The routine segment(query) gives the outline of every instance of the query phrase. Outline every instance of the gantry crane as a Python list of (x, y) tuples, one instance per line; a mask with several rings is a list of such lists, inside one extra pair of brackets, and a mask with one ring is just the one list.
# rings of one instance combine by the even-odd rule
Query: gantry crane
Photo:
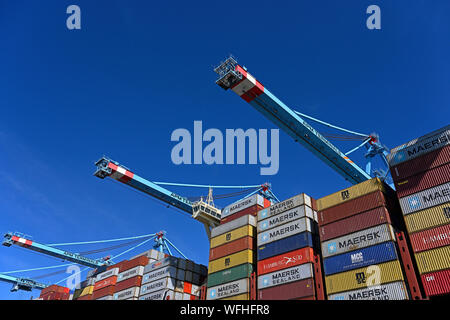
[(33, 289), (37, 289), (41, 290), (47, 287), (47, 285), (38, 282), (34, 280), (28, 278), (16, 277), (4, 274), (0, 274), (0, 281), (11, 283), (14, 285), (11, 289), (11, 293), (19, 290), (30, 291)]
[[(318, 157), (354, 185), (372, 178), (372, 174), (384, 179), (390, 171), (376, 170), (372, 170), (370, 160), (377, 155), (380, 155), (383, 160), (384, 165), (388, 167), (386, 157), (388, 154), (388, 149), (380, 143), (378, 135), (374, 134), (368, 135), (361, 134), (335, 126), (320, 120), (313, 118), (291, 109), (274, 95), (248, 72), (246, 68), (238, 64), (234, 57), (230, 57), (213, 70), (220, 76), (216, 81), (219, 86), (226, 90), (230, 89), (237, 94), (276, 125)], [(359, 146), (344, 154), (321, 134), (299, 116), (301, 115), (309, 119), (346, 132), (363, 136), (363, 143)], [(365, 156), (368, 160), (365, 171), (351, 160), (347, 155), (365, 145), (367, 149)]]
[[(160, 186), (164, 183), (158, 182), (151, 182), (137, 175), (119, 163), (106, 157), (103, 157), (94, 164), (98, 167), (94, 175), (102, 179), (109, 177), (115, 180), (123, 183), (135, 189), (145, 193), (179, 209), (189, 214), (204, 225), (208, 238), (210, 238), (211, 227), (212, 228), (220, 224), (221, 210), (215, 207), (211, 202), (212, 198), (211, 187), (226, 187), (224, 186), (201, 186), (210, 188), (210, 193), (206, 202), (202, 200), (196, 202), (192, 202), (188, 199), (166, 189)], [(244, 186), (226, 186), (230, 188), (241, 188), (252, 187), (257, 188), (252, 194), (257, 192), (276, 203), (278, 201), (270, 189), (270, 184), (267, 183), (262, 185)], [(186, 186), (200, 186), (198, 185), (193, 185), (174, 183), (165, 183), (169, 185)]]

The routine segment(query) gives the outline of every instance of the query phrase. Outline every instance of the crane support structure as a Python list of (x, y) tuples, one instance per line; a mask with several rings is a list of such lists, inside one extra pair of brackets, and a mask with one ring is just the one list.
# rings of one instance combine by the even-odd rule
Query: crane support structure
[(10, 232), (4, 235), (3, 245), (8, 247), (12, 245), (18, 245), (24, 248), (28, 249), (48, 255), (68, 261), (69, 261), (92, 268), (96, 268), (104, 265), (110, 264), (110, 262), (104, 259), (93, 259), (86, 257), (82, 256), (78, 254), (56, 248), (33, 241), (26, 238)]
[(8, 282), (13, 284), (13, 287), (11, 288), (11, 292), (14, 292), (19, 290), (30, 291), (33, 289), (37, 289), (41, 290), (47, 287), (47, 285), (37, 282), (36, 281), (31, 279), (25, 278), (16, 277), (3, 274), (0, 274), (0, 281)]
[(216, 82), (219, 86), (226, 90), (230, 89), (251, 105), (289, 135), (296, 141), (304, 146), (341, 175), (352, 184), (356, 184), (371, 179), (371, 176), (362, 169), (298, 115), (268, 90), (243, 67), (237, 64), (236, 60), (231, 57), (213, 70), (220, 76)]

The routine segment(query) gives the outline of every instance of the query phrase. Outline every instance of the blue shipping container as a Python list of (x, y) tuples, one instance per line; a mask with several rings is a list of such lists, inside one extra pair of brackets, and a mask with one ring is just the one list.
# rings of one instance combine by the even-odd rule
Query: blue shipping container
[(343, 272), (367, 266), (386, 262), (398, 259), (395, 243), (393, 242), (386, 242), (380, 244), (349, 252), (323, 259), (325, 275), (329, 275)]
[(291, 251), (305, 247), (314, 247), (313, 236), (311, 233), (306, 231), (277, 241), (272, 242), (262, 246), (258, 247), (257, 257), (258, 261)]

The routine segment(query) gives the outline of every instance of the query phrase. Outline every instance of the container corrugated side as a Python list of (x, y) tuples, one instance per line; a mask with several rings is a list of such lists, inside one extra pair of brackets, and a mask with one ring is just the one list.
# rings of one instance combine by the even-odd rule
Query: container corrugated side
[(95, 282), (97, 282), (104, 279), (108, 278), (112, 276), (117, 276), (119, 273), (119, 268), (114, 268), (107, 271), (97, 274), (97, 276), (95, 278)]
[(96, 282), (94, 286), (94, 291), (95, 291), (108, 286), (113, 286), (116, 284), (117, 280), (117, 276), (112, 276), (110, 277)]
[(257, 222), (257, 218), (254, 216), (250, 215), (246, 215), (231, 221), (227, 223), (219, 225), (219, 226), (212, 228), (211, 233), (211, 238), (213, 238), (228, 232), (239, 228), (248, 225), (256, 227)]
[(314, 296), (315, 294), (314, 282), (312, 278), (298, 281), (260, 290), (258, 290), (258, 300), (286, 300)]
[(379, 207), (338, 221), (336, 221), (319, 227), (319, 233), (321, 241), (325, 241), (352, 233), (381, 224), (392, 224), (389, 213), (385, 207)]
[(214, 300), (243, 294), (249, 292), (249, 281), (247, 277), (242, 279), (231, 282), (225, 283), (217, 286), (211, 287), (207, 289), (207, 297), (206, 295), (207, 300)]
[(142, 276), (134, 276), (136, 277), (129, 278), (123, 281), (119, 282), (118, 281), (114, 287), (114, 292), (118, 292), (132, 287), (140, 287), (142, 283)]
[(246, 236), (255, 237), (256, 235), (256, 228), (252, 226), (248, 225), (241, 227), (213, 238), (211, 238), (210, 245), (211, 249), (212, 248), (225, 244), (243, 237), (248, 237)]
[(117, 283), (132, 278), (132, 277), (141, 276), (144, 274), (144, 266), (137, 266), (133, 268), (132, 268), (118, 274), (117, 281)]
[(115, 290), (115, 286), (109, 286), (93, 292), (92, 295), (92, 299), (94, 300), (98, 300), (96, 299), (101, 298), (107, 296), (111, 296), (114, 294)]
[(407, 178), (402, 180), (395, 183), (396, 188), (398, 197), (400, 198), (437, 186), (445, 183), (450, 182), (450, 162), (444, 165), (421, 173)]
[(373, 285), (382, 284), (399, 281), (404, 281), (404, 280), (399, 260), (394, 260), (382, 264), (370, 266), (328, 276), (325, 276), (325, 286), (327, 295), (331, 295), (331, 294), (369, 287)]
[(450, 161), (450, 145), (448, 145), (443, 148), (433, 151), (427, 154), (409, 161), (404, 162), (390, 169), (392, 178), (396, 182), (414, 175), (421, 173), (421, 172), (435, 168), (447, 163)]
[(174, 290), (175, 289), (176, 279), (168, 277), (166, 277), (152, 282), (141, 285), (140, 294), (141, 295), (145, 295), (155, 291), (158, 291), (164, 289)]
[(234, 296), (221, 299), (218, 300), (234, 300), (236, 301), (241, 300), (239, 301), (246, 300), (250, 300), (250, 295), (249, 293), (245, 293), (243, 294)]
[(312, 262), (304, 264), (277, 271), (262, 275), (258, 276), (258, 289), (262, 290), (263, 289), (275, 286), (277, 286), (310, 278), (314, 276)]
[(274, 215), (262, 221), (258, 220), (257, 231), (259, 233), (277, 227), (304, 217), (307, 217), (314, 221), (314, 214), (312, 209), (308, 206), (302, 205), (286, 211), (284, 211), (280, 214)]
[(436, 248), (450, 245), (450, 224), (449, 224), (427, 230), (416, 233), (410, 235), (410, 241), (413, 248), (414, 252), (419, 252)]
[(258, 234), (257, 239), (257, 245), (260, 246), (268, 244), (272, 242), (276, 241), (307, 231), (313, 233), (315, 231), (312, 224), (312, 220), (308, 218), (301, 218), (294, 221), (280, 226)]
[(247, 263), (253, 264), (256, 261), (255, 257), (256, 253), (251, 250), (243, 250), (243, 251), (236, 253), (217, 259), (213, 261), (209, 262), (209, 266), (208, 271), (210, 274), (219, 271), (236, 266)]
[(121, 264), (119, 271), (121, 273), (123, 272), (139, 266), (144, 266), (148, 265), (149, 261), (149, 258), (146, 256), (139, 256), (139, 257), (125, 261), (123, 264)]
[(176, 257), (170, 256), (163, 259), (149, 264), (145, 266), (144, 270), (144, 274), (155, 270), (161, 268), (168, 266), (172, 266), (176, 267), (180, 264), (181, 266), (178, 268), (185, 269), (185, 260), (183, 259), (177, 259)]
[(233, 241), (226, 244), (215, 247), (210, 249), (209, 260), (211, 261), (225, 256), (234, 253), (247, 249), (252, 250), (256, 249), (256, 239), (248, 236)]
[(385, 184), (378, 178), (374, 178), (345, 189), (343, 189), (330, 195), (317, 199), (317, 206), (319, 212), (326, 209), (365, 195), (377, 191), (385, 191), (389, 187)]
[(132, 298), (136, 298), (139, 296), (139, 292), (140, 288), (138, 287), (131, 287), (133, 288), (128, 288), (124, 290), (117, 292), (113, 295), (113, 300), (124, 300)]
[(387, 242), (376, 245), (334, 256), (324, 259), (323, 262), (324, 271), (325, 275), (330, 275), (368, 266), (375, 264), (379, 264), (398, 259), (397, 250), (394, 242)]
[(405, 285), (404, 281), (392, 282), (394, 283), (383, 284), (379, 286), (375, 286), (367, 288), (349, 291), (331, 295), (328, 296), (328, 300), (409, 300), (408, 292)]
[(415, 254), (415, 256), (418, 268), (420, 274), (423, 274), (441, 270), (448, 269), (450, 268), (450, 246), (445, 246), (447, 247), (443, 247), (421, 252)]
[(168, 276), (171, 277), (176, 278), (177, 273), (177, 269), (175, 267), (171, 266), (166, 266), (166, 267), (154, 270), (154, 271), (144, 274), (142, 282), (142, 284), (144, 284), (163, 278)]
[(264, 207), (264, 199), (261, 195), (257, 194), (252, 195), (252, 196), (245, 198), (227, 206), (223, 209), (221, 213), (221, 217), (224, 218), (228, 216), (243, 210), (247, 208), (256, 205), (260, 205), (258, 206)]
[(446, 203), (450, 202), (450, 182), (444, 184), (410, 195), (403, 197), (399, 199), (401, 208), (404, 215), (429, 208)]
[(326, 241), (321, 243), (322, 253), (323, 258), (329, 257), (351, 251), (367, 247), (389, 241), (395, 241), (396, 237), (392, 226), (388, 224), (384, 224), (350, 234), (337, 238)]
[(404, 216), (407, 229), (409, 233), (419, 232), (420, 231), (436, 227), (450, 223), (450, 202), (423, 210)]
[(259, 261), (257, 265), (258, 275), (261, 275), (285, 269), (291, 267), (314, 261), (314, 254), (313, 249), (309, 247), (303, 248), (292, 251), (266, 259)]
[(248, 215), (256, 217), (259, 210), (263, 209), (263, 207), (258, 205), (255, 205), (235, 213), (227, 216), (228, 217), (222, 217), (220, 221), (220, 225), (223, 225), (229, 223), (242, 217), (248, 216)]
[(269, 207), (263, 209), (258, 212), (258, 222), (289, 210), (299, 206), (306, 205), (312, 209), (312, 199), (308, 195), (304, 194), (300, 194), (280, 202)]
[(421, 275), (421, 280), (424, 287), (425, 291), (428, 296), (433, 296), (446, 294), (450, 293), (450, 269), (434, 272)]
[(234, 267), (213, 273), (209, 274), (207, 281), (207, 286), (210, 287), (216, 286), (221, 284), (234, 281), (243, 278), (249, 278), (252, 272), (256, 271), (256, 268), (251, 264), (248, 263), (240, 265)]
[(175, 294), (175, 292), (171, 290), (167, 289), (163, 289), (163, 290), (158, 291), (150, 293), (150, 294), (141, 295), (139, 296), (139, 300), (174, 300)]
[(262, 260), (291, 251), (302, 248), (307, 247), (314, 247), (314, 240), (313, 235), (309, 232), (304, 232), (299, 234), (277, 241), (258, 247), (257, 252), (258, 261)]
[(421, 156), (434, 150), (442, 148), (446, 145), (450, 144), (450, 125), (442, 128), (434, 131), (428, 134), (408, 142), (392, 149), (390, 153), (386, 156), (390, 167), (392, 167), (398, 164), (415, 158)]

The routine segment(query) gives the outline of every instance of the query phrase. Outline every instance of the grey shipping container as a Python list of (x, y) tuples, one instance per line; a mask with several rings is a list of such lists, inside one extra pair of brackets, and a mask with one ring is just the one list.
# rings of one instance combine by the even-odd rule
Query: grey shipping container
[(177, 267), (178, 263), (178, 258), (171, 256), (165, 258), (149, 264), (145, 266), (144, 273), (147, 273), (155, 270), (161, 268), (168, 266), (172, 266)]
[(257, 246), (262, 246), (278, 240), (298, 234), (307, 231), (313, 233), (315, 232), (311, 222), (312, 220), (308, 218), (302, 218), (286, 224), (258, 234), (257, 241)]
[(310, 207), (303, 205), (293, 208), (273, 216), (262, 221), (259, 220), (257, 228), (258, 232), (259, 233), (276, 227), (296, 220), (305, 217), (307, 217), (314, 221), (314, 215), (313, 211)]
[(118, 274), (117, 282), (120, 282), (130, 278), (138, 276), (142, 276), (144, 273), (144, 267), (142, 266), (138, 266), (131, 269), (125, 271)]
[(151, 294), (141, 295), (139, 298), (139, 300), (174, 300), (175, 293), (173, 290), (163, 289), (162, 290), (150, 293)]
[(152, 282), (141, 285), (140, 295), (145, 295), (152, 292), (157, 291), (164, 289), (168, 289), (173, 290), (175, 289), (176, 282), (177, 280), (173, 278), (169, 277), (166, 277)]
[(233, 296), (238, 295), (249, 292), (249, 287), (248, 278), (242, 279), (227, 283), (212, 287), (207, 289), (207, 300), (214, 300)]
[(311, 263), (304, 264), (280, 270), (270, 273), (262, 275), (258, 277), (258, 289), (263, 289), (284, 284), (301, 280), (311, 278), (313, 277), (313, 268)]
[(191, 283), (193, 282), (193, 272), (189, 271), (186, 271), (185, 274), (184, 281)]
[(211, 230), (211, 238), (212, 238), (230, 231), (241, 227), (247, 225), (251, 225), (255, 227), (256, 227), (257, 222), (257, 218), (255, 216), (249, 215), (244, 215), (244, 216), (223, 224), (216, 227)]
[(421, 210), (436, 206), (450, 201), (450, 182), (444, 184), (418, 192), (408, 196), (400, 198), (400, 204), (403, 214), (405, 215)]
[(221, 216), (222, 219), (232, 214), (236, 213), (254, 205), (259, 205), (264, 208), (264, 199), (261, 195), (257, 194), (255, 194), (251, 196), (243, 199), (230, 205), (225, 207), (222, 211)]
[(311, 198), (305, 194), (300, 194), (295, 196), (266, 208), (259, 211), (258, 214), (258, 221), (261, 221), (296, 207), (298, 206), (305, 205), (312, 207)]
[(403, 281), (393, 282), (394, 283), (383, 284), (366, 288), (333, 294), (328, 296), (328, 300), (408, 300), (408, 294), (407, 290)]
[(97, 282), (99, 281), (115, 275), (118, 275), (119, 273), (119, 268), (114, 268), (107, 271), (100, 273), (96, 276), (95, 281)]
[(177, 270), (174, 266), (168, 266), (163, 268), (154, 270), (154, 271), (144, 274), (142, 281), (142, 285), (162, 278), (169, 276), (170, 277), (176, 278)]
[(113, 300), (124, 300), (132, 298), (136, 298), (140, 295), (139, 294), (140, 287), (133, 287), (114, 293), (113, 298)]
[(177, 267), (179, 269), (186, 270), (186, 260), (182, 258), (178, 258), (178, 262)]

